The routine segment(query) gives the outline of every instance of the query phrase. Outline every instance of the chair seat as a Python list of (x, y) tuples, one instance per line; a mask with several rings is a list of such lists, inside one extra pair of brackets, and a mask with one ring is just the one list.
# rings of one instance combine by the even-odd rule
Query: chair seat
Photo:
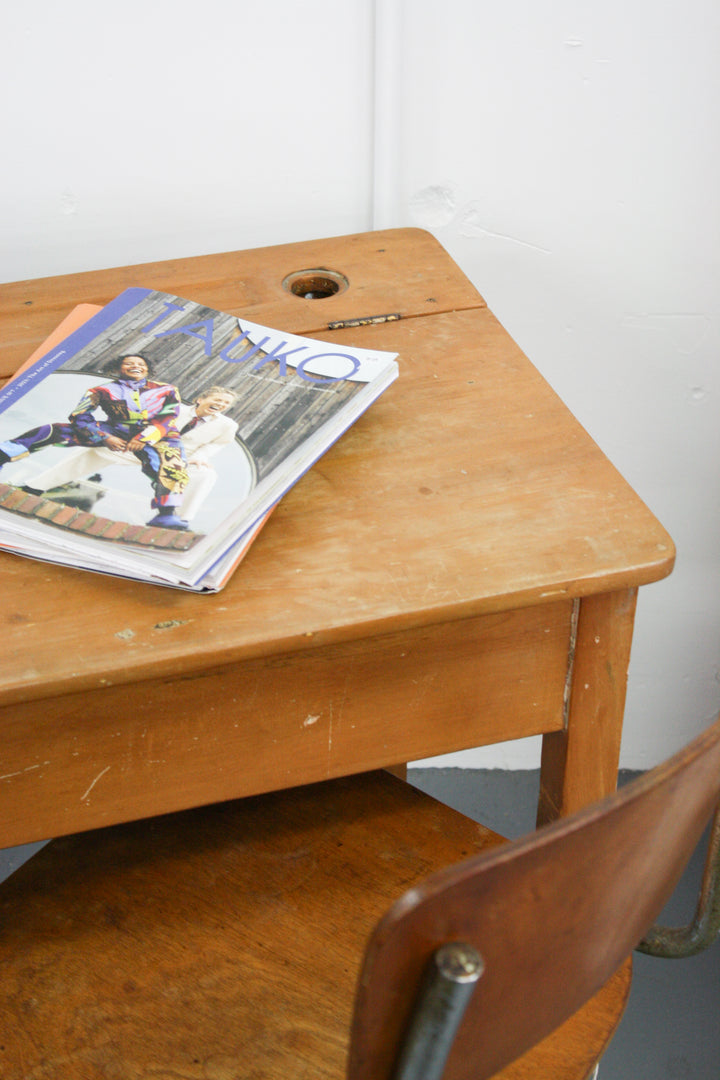
[[(5, 1080), (172, 1080), (288, 1080), (343, 1078), (356, 981), (367, 937), (390, 904), (427, 874), (503, 842), (502, 838), (385, 772), (378, 772), (95, 831), (51, 842), (0, 887), (0, 1076)], [(585, 1080), (619, 1022), (629, 988), (629, 963), (586, 1006), (554, 1034), (497, 1076), (506, 1080)]]

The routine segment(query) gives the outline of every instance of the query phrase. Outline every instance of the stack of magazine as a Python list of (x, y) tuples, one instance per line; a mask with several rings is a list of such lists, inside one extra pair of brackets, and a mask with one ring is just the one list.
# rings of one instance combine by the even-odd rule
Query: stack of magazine
[(335, 345), (274, 330), (172, 295), (144, 288), (129, 288), (103, 308), (80, 304), (0, 392), (0, 547), (21, 555), (93, 571), (201, 592), (216, 592), (225, 585), (277, 501), (398, 376), (395, 354)]

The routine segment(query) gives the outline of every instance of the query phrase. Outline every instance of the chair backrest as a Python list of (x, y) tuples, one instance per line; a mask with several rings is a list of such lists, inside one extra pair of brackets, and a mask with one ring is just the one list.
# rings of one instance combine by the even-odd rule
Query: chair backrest
[(563, 1023), (613, 975), (657, 917), (700, 838), (720, 790), (720, 719), (677, 755), (604, 800), (521, 839), (431, 876), (392, 906), (369, 941), (358, 984), (348, 1072), (349, 1080), (389, 1080), (428, 964), (440, 945), (454, 941), (466, 942), (480, 953), (485, 966), (453, 1043), (442, 1080), (486, 1080)]

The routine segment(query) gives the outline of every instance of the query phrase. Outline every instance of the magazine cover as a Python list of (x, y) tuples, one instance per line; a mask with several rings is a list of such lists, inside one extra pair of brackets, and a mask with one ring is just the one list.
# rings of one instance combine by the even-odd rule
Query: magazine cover
[(339, 346), (277, 331), (163, 292), (129, 288), (0, 390), (0, 546), (35, 558), (202, 591), (219, 589), (277, 500), (399, 374), (393, 354)]

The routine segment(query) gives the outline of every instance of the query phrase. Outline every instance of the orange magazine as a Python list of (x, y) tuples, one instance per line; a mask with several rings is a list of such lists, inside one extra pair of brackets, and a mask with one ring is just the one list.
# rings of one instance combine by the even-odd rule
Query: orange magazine
[(74, 307), (71, 311), (11, 377), (10, 381), (42, 357), (102, 309), (102, 305), (81, 304)]

